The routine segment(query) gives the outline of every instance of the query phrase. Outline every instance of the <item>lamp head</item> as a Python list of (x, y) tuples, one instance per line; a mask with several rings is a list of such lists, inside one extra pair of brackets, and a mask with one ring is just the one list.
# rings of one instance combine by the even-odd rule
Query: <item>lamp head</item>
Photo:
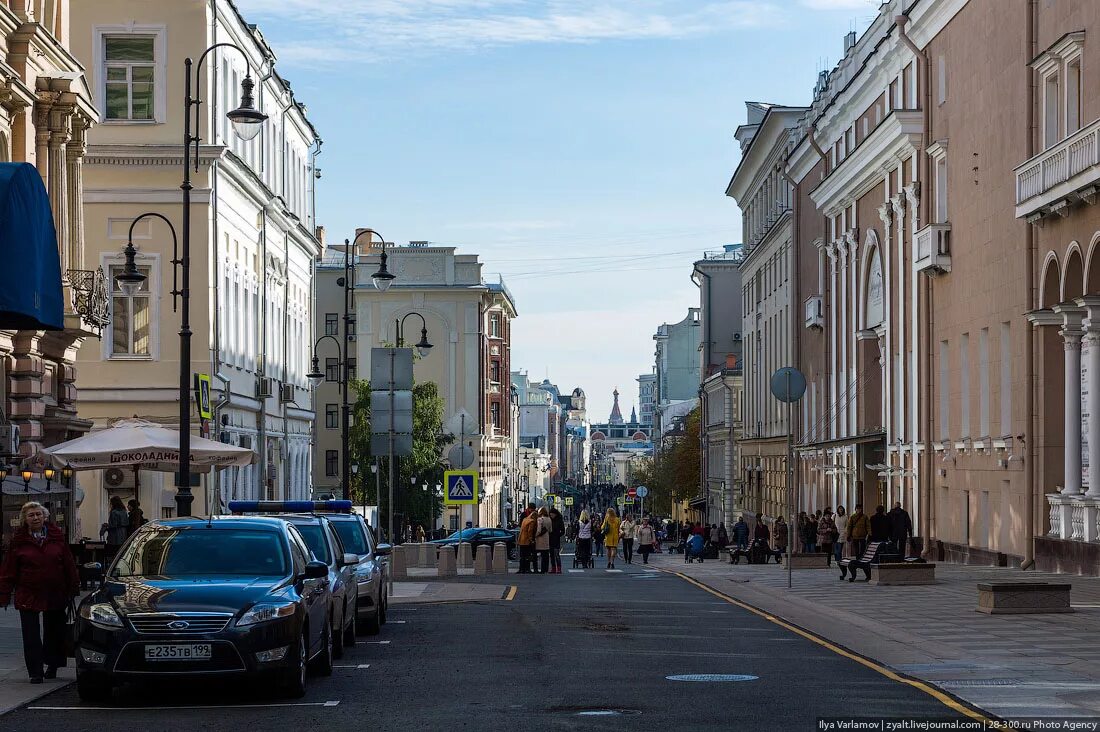
[(116, 275), (116, 281), (119, 287), (127, 296), (131, 296), (140, 290), (147, 278), (144, 274), (137, 269), (135, 262), (136, 250), (131, 242), (128, 242), (124, 250), (124, 254), (125, 260), (122, 272)]
[(43, 475), (47, 481), (52, 481), (56, 475), (56, 470), (52, 467), (46, 467), (43, 471)]
[(9, 468), (6, 464), (0, 463), (0, 482), (6, 479), (9, 473)]
[(427, 341), (427, 332), (425, 326), (422, 330), (422, 336), (420, 340), (416, 345), (417, 350), (421, 357), (427, 357), (434, 345)]
[(259, 134), (264, 122), (268, 119), (267, 115), (255, 108), (253, 94), (254, 84), (249, 73), (241, 82), (241, 99), (239, 107), (227, 113), (227, 117), (230, 121), (237, 136), (244, 141), (249, 141), (253, 139)]
[(325, 377), (325, 375), (319, 371), (319, 360), (317, 356), (312, 357), (312, 370), (306, 375), (313, 387), (318, 387)]
[(70, 465), (67, 465), (62, 468), (61, 473), (63, 479), (68, 480), (72, 478), (75, 472)]
[(392, 273), (388, 271), (387, 262), (388, 256), (383, 248), (380, 257), (380, 265), (378, 270), (371, 277), (373, 283), (380, 292), (384, 292), (388, 290), (396, 276)]

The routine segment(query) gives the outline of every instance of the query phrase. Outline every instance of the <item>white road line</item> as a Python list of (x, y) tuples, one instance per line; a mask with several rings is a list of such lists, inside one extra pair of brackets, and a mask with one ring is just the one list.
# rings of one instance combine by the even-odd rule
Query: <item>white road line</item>
[(114, 706), (106, 707), (84, 706), (35, 706), (27, 707), (28, 710), (43, 711), (147, 711), (170, 710), (211, 709), (240, 709), (294, 707), (318, 706), (331, 707), (339, 705), (340, 701), (327, 701), (323, 702), (297, 703), (246, 704), (232, 705), (190, 705), (168, 706)]
[(387, 624), (405, 624), (408, 622), (405, 620), (387, 620)]
[(585, 571), (582, 569), (569, 569), (568, 572), (573, 573), (582, 573)]
[(609, 573), (622, 573), (623, 571), (624, 570), (616, 569), (606, 569), (605, 571)]
[(383, 640), (381, 641), (360, 641), (360, 643), (369, 644), (378, 644), (383, 645), (392, 643), (388, 640)]
[(370, 668), (370, 664), (359, 664), (357, 665), (334, 665), (334, 668), (357, 669), (365, 669)]

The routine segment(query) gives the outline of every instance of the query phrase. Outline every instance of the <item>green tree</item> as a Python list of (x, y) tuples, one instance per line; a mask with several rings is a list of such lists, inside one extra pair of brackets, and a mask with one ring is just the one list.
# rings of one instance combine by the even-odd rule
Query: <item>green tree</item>
[(650, 490), (646, 500), (646, 508), (656, 515), (671, 515), (674, 503), (692, 498), (700, 493), (700, 413), (697, 407), (685, 417), (681, 433), (666, 435), (661, 448), (654, 457), (634, 462), (633, 485), (645, 485)]
[[(440, 460), (443, 448), (453, 440), (453, 436), (443, 431), (444, 401), (435, 382), (423, 382), (413, 386), (413, 455), (394, 459), (394, 491), (395, 513), (402, 514), (412, 525), (423, 524), (429, 531), (442, 512), (442, 500), (435, 490), (436, 482), (442, 482), (442, 468)], [(351, 461), (362, 467), (352, 478), (352, 494), (357, 502), (379, 507), (380, 520), (385, 524), (388, 520), (388, 475), (387, 456), (383, 454), (376, 456), (371, 452), (371, 394), (369, 381), (361, 380), (353, 383), (357, 398), (352, 408), (353, 424), (349, 436)], [(381, 476), (378, 480), (370, 470), (377, 456)], [(380, 484), (381, 494), (376, 490)]]

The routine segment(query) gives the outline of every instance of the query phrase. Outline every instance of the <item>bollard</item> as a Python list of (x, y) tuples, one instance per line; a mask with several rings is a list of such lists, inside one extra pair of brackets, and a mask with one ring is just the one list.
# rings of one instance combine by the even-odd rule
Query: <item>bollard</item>
[(474, 571), (475, 575), (480, 575), (489, 574), (492, 570), (492, 547), (488, 545), (483, 545), (474, 557)]
[(456, 566), (456, 556), (454, 546), (445, 546), (440, 548), (438, 556), (437, 570), (439, 577), (450, 577), (457, 575)]
[(404, 579), (408, 577), (406, 560), (404, 547), (399, 545), (392, 548), (390, 558), (391, 570), (391, 574), (394, 579)]
[(506, 574), (508, 571), (507, 545), (502, 542), (498, 542), (493, 545), (492, 567), (491, 572), (496, 573)]
[(435, 545), (428, 543), (423, 543), (419, 545), (418, 562), (418, 567), (430, 568), (435, 566)]
[(458, 546), (457, 563), (457, 567), (462, 568), (470, 568), (473, 564), (472, 545), (468, 542), (461, 542)]

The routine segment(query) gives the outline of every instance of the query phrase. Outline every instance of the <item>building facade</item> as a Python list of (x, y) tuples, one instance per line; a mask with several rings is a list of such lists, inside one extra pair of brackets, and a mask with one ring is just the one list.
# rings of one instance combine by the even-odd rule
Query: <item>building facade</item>
[(639, 422), (644, 425), (648, 426), (652, 426), (654, 422), (656, 390), (656, 374), (650, 373), (637, 376), (639, 400)]
[[(180, 234), (184, 92), (181, 60), (218, 43), (233, 43), (244, 53), (221, 47), (196, 68), (198, 83), (192, 94), (204, 101), (198, 114), (198, 169), (192, 171), (191, 276), (192, 373), (211, 375), (213, 419), (203, 422), (193, 408), (193, 423), (208, 437), (254, 450), (255, 464), (204, 475), (196, 491), (195, 512), (218, 512), (233, 498), (308, 498), (312, 412), (308, 380), (314, 259), (320, 254), (313, 208), (316, 155), (322, 142), (288, 83), (274, 71), (274, 54), (257, 28), (247, 23), (228, 0), (152, 4), (129, 0), (73, 4), (73, 50), (88, 69), (88, 79), (100, 113), (99, 124), (87, 137), (83, 220), (87, 231), (86, 265), (102, 267), (111, 286), (111, 325), (101, 341), (86, 343), (78, 356), (87, 376), (87, 415), (101, 428), (119, 418), (136, 416), (170, 425), (178, 423), (179, 314), (174, 311), (173, 235), (162, 220), (147, 216), (132, 226), (137, 265), (147, 278), (140, 292), (128, 296), (114, 284), (133, 222), (146, 212), (164, 216)], [(112, 495), (139, 497), (148, 518), (173, 515), (175, 487), (171, 473), (105, 471), (93, 478), (83, 518), (98, 527)], [(256, 106), (269, 116), (257, 138), (246, 142), (234, 134), (224, 113), (238, 105), (241, 80), (250, 72), (254, 76)]]

